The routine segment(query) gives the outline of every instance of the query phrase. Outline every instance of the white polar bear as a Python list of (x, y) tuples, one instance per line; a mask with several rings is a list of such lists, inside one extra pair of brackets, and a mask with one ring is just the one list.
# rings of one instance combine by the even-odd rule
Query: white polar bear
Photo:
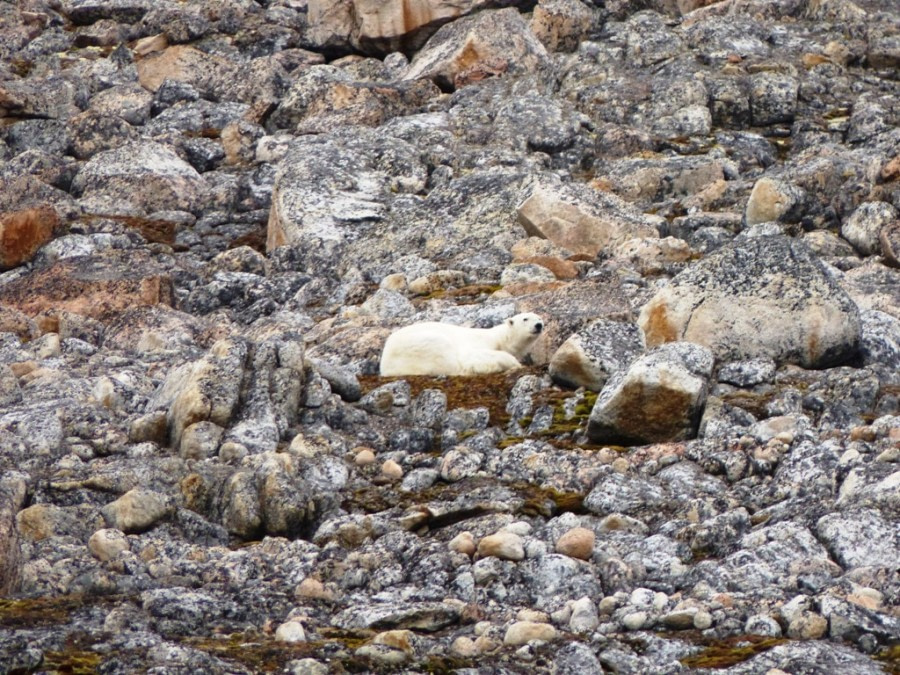
[(380, 371), (381, 376), (428, 375), (447, 375), (454, 376), (496, 373), (522, 366), (519, 361), (542, 331), (544, 323), (541, 317), (532, 313), (521, 313), (487, 330), (436, 322), (422, 322), (399, 329), (388, 337), (381, 356)]

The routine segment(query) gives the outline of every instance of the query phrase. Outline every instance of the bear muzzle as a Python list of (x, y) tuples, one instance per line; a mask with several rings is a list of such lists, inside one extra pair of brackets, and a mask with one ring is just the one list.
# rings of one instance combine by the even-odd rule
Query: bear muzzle
[(543, 328), (543, 324), (539, 322), (534, 325), (533, 329), (533, 333), (535, 334), (539, 334), (541, 333)]

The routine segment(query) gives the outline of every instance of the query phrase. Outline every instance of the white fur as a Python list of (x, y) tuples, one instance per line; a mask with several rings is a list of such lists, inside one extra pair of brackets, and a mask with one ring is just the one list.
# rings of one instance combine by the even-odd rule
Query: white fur
[(435, 322), (423, 322), (401, 328), (390, 335), (385, 344), (380, 363), (381, 376), (424, 375), (468, 375), (497, 373), (522, 366), (519, 361), (540, 334), (543, 327), (543, 320), (537, 314), (526, 313), (515, 316), (492, 328), (482, 329)]

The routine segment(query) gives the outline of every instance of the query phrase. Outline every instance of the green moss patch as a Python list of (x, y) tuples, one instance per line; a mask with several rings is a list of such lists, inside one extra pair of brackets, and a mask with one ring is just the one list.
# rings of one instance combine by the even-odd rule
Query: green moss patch
[(702, 668), (713, 669), (726, 668), (743, 662), (778, 645), (786, 643), (787, 639), (748, 635), (746, 636), (736, 636), (713, 642), (702, 651), (691, 656), (681, 659), (682, 664), (690, 668)]

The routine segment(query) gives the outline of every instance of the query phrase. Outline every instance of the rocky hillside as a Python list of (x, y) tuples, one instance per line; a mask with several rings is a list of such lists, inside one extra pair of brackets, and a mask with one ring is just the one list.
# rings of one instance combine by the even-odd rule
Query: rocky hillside
[[(890, 0), (5, 0), (0, 9), (0, 673), (327, 673), (332, 672), (897, 674), (900, 661), (900, 7)], [(379, 353), (391, 330), (423, 319), (487, 328), (521, 312), (537, 312), (548, 325), (521, 369), (473, 378), (378, 377)]]

